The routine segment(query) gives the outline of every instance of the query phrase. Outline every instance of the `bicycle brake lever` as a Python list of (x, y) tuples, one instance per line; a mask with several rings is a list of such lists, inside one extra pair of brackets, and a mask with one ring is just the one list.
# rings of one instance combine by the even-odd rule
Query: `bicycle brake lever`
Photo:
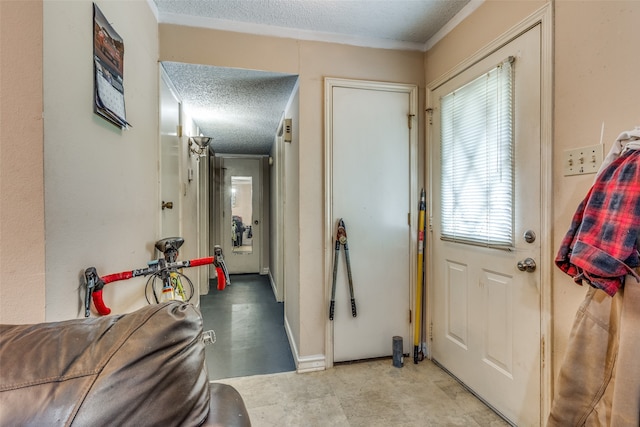
[(104, 286), (104, 283), (98, 275), (95, 267), (90, 267), (85, 270), (86, 287), (85, 300), (85, 317), (90, 317), (90, 308), (91, 298), (94, 292), (102, 290)]
[(97, 274), (95, 267), (91, 267), (86, 269), (84, 274), (86, 282), (85, 305), (85, 317), (90, 317), (90, 306), (91, 296), (96, 286), (96, 282)]

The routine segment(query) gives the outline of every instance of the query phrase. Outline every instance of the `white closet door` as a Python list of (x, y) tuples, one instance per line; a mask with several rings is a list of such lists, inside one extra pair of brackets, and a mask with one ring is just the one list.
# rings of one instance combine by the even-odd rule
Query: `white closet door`
[[(335, 243), (336, 223), (341, 218), (345, 221), (353, 278), (357, 317), (352, 316), (344, 249), (343, 245), (339, 252), (333, 330), (335, 362), (387, 356), (392, 354), (392, 336), (403, 336), (405, 352), (409, 352), (411, 341), (410, 309), (411, 305), (412, 268), (411, 227), (408, 222), (408, 216), (411, 211), (411, 142), (408, 116), (412, 110), (412, 90), (403, 85), (390, 91), (385, 87), (353, 87), (334, 85), (331, 90), (332, 114), (331, 145), (331, 238)], [(331, 264), (334, 255), (332, 245)]]

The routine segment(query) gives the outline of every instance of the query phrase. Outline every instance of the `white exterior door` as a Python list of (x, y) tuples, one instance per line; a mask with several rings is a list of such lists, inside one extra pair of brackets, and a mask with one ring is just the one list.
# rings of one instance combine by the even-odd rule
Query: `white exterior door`
[[(415, 166), (410, 155), (415, 154), (415, 135), (409, 125), (416, 107), (416, 86), (360, 82), (327, 79), (325, 85), (327, 104), (327, 172), (328, 176), (327, 225), (327, 258), (328, 296), (331, 288), (337, 220), (344, 219), (347, 232), (357, 316), (352, 315), (344, 248), (340, 247), (336, 285), (334, 321), (330, 321), (330, 334), (333, 338), (333, 361), (338, 362), (392, 355), (393, 336), (403, 336), (404, 352), (408, 353), (411, 347), (411, 325), (410, 321), (411, 289), (415, 281), (413, 271), (415, 253), (413, 236), (417, 227), (409, 224), (408, 215), (416, 212)], [(326, 305), (328, 317), (329, 298)]]
[[(432, 171), (432, 222), (433, 230), (430, 247), (431, 263), (432, 357), (504, 416), (519, 426), (540, 426), (540, 386), (541, 322), (540, 269), (520, 271), (517, 263), (528, 258), (540, 263), (541, 207), (541, 99), (541, 67), (540, 24), (434, 90), (432, 99), (438, 100), (481, 75), (510, 56), (514, 57), (514, 148), (513, 246), (505, 250), (442, 240), (441, 220), (440, 155), (440, 101), (433, 106)], [(527, 232), (536, 239), (525, 238)]]
[(162, 206), (158, 206), (161, 210), (160, 233), (161, 238), (174, 237), (180, 237), (180, 204), (181, 200), (180, 193), (180, 141), (177, 133), (180, 117), (180, 104), (165, 81), (165, 76), (161, 73), (160, 84), (161, 88), (160, 93), (160, 171), (160, 189)]
[(225, 260), (229, 272), (233, 274), (242, 273), (260, 273), (260, 264), (262, 233), (262, 208), (260, 203), (262, 194), (261, 169), (261, 158), (223, 158), (224, 179), (223, 198), (223, 207), (224, 211), (222, 218), (223, 242), (222, 246)]

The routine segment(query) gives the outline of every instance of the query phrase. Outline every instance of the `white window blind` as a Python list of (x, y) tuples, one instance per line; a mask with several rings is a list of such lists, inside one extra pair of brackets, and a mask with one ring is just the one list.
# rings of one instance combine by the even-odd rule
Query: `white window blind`
[(441, 100), (441, 157), (442, 171), (441, 184), (442, 204), (441, 208), (442, 228), (441, 239), (492, 247), (509, 248), (513, 246), (513, 193), (514, 189), (513, 96), (513, 58), (509, 58), (488, 72), (445, 96)]

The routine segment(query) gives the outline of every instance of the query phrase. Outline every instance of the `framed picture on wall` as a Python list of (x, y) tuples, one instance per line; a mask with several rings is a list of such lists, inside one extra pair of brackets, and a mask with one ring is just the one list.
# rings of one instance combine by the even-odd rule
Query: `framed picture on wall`
[(96, 4), (93, 5), (94, 41), (94, 87), (95, 95), (94, 112), (119, 128), (125, 129), (131, 126), (126, 120), (123, 74), (124, 66), (124, 42), (107, 20)]

